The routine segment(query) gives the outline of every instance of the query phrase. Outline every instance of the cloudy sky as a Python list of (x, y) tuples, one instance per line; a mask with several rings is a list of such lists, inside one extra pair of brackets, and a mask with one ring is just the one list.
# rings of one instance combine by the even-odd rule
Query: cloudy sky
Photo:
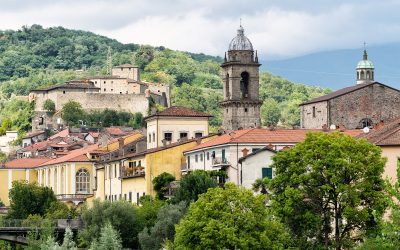
[(241, 18), (247, 36), (251, 39), (253, 45), (266, 60), (293, 57), (319, 51), (348, 48), (360, 48), (365, 40), (370, 46), (400, 41), (400, 0), (263, 0), (96, 0), (36, 0), (0, 0), (0, 29), (17, 29), (24, 25), (40, 24), (45, 27), (59, 26), (90, 31), (111, 37), (125, 43), (131, 42), (140, 44), (161, 45), (169, 48), (194, 52), (202, 52), (214, 55), (223, 55), (230, 41), (235, 35)]

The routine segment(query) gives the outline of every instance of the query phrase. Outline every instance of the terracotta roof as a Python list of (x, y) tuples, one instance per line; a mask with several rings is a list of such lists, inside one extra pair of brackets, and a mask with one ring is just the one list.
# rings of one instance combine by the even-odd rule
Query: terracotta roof
[[(95, 144), (93, 145), (91, 145), (84, 148), (78, 149), (71, 151), (66, 155), (52, 160), (40, 165), (40, 167), (50, 165), (58, 164), (64, 162), (72, 162), (89, 161), (85, 159), (86, 155), (87, 153), (97, 149), (99, 145)], [(85, 157), (81, 157), (84, 156), (85, 156)]]
[(368, 140), (369, 142), (379, 146), (389, 146), (400, 145), (400, 118), (397, 119), (391, 122), (384, 124), (382, 127), (372, 130), (368, 133), (359, 135), (358, 138), (364, 138)]
[(270, 146), (266, 146), (258, 150), (247, 155), (240, 158), (239, 158), (238, 162), (241, 163), (241, 162), (249, 157), (250, 157), (259, 153), (268, 150), (266, 151), (270, 151), (274, 153), (278, 152), (270, 148)]
[(69, 128), (67, 128), (65, 129), (50, 137), (49, 136), (49, 140), (52, 140), (58, 137), (64, 138), (68, 136), (69, 134)]
[(378, 84), (392, 89), (398, 91), (400, 91), (387, 85), (377, 82), (373, 82), (371, 83), (363, 84), (359, 84), (341, 89), (338, 90), (323, 96), (315, 98), (309, 101), (300, 104), (300, 106), (308, 104), (314, 103), (331, 100), (332, 99), (349, 93), (366, 87), (370, 86), (374, 84)]
[(34, 168), (42, 164), (51, 160), (51, 158), (19, 158), (21, 159), (17, 159), (10, 161), (6, 162), (3, 167), (5, 168), (12, 169), (27, 169)]
[[(228, 134), (224, 134), (218, 137), (201, 144), (189, 150), (184, 152), (188, 152), (201, 149), (215, 146), (220, 145), (232, 143), (281, 143), (294, 144), (300, 142), (304, 140), (308, 132), (315, 132), (323, 130), (299, 129), (278, 129), (274, 130), (258, 128), (250, 128), (236, 131)], [(343, 133), (353, 136), (356, 136), (360, 134), (362, 130), (347, 130)]]
[(39, 130), (39, 131), (32, 132), (27, 134), (27, 135), (22, 138), (23, 139), (31, 138), (38, 135), (45, 133), (45, 131), (43, 131)]
[(26, 152), (29, 151), (44, 150), (46, 149), (49, 142), (50, 141), (41, 141), (26, 147), (22, 149), (22, 150)]
[(93, 132), (91, 131), (87, 134), (89, 134), (93, 137), (95, 138), (99, 137), (99, 132)]
[(184, 107), (178, 106), (173, 106), (171, 107), (166, 109), (162, 111), (155, 114), (149, 116), (144, 119), (147, 119), (151, 117), (161, 116), (164, 117), (212, 117), (212, 115), (202, 112), (196, 111), (192, 109)]
[(109, 128), (105, 128), (104, 131), (109, 134), (112, 135), (124, 135), (128, 132), (123, 131), (121, 128), (117, 127), (107, 127)]

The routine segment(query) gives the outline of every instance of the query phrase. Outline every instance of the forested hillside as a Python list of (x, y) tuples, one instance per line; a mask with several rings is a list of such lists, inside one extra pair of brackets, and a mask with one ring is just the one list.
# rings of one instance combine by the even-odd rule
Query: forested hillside
[[(211, 113), (214, 117), (211, 123), (216, 130), (221, 123), (221, 114), (217, 103), (222, 99), (222, 86), (219, 74), (221, 58), (187, 52), (175, 51), (162, 47), (141, 46), (134, 44), (123, 44), (115, 40), (89, 32), (65, 29), (61, 27), (43, 28), (38, 24), (15, 31), (0, 31), (0, 90), (1, 94), (0, 105), (0, 118), (2, 122), (0, 132), (11, 128), (25, 131), (29, 129), (31, 106), (24, 100), (15, 96), (27, 95), (31, 89), (51, 85), (86, 76), (107, 73), (107, 55), (110, 47), (112, 54), (112, 64), (117, 65), (125, 63), (130, 63), (138, 66), (142, 69), (141, 79), (148, 81), (168, 83), (172, 86), (172, 104), (186, 106)], [(262, 107), (263, 125), (280, 123), (285, 126), (299, 125), (299, 111), (298, 104), (311, 98), (327, 93), (327, 90), (300, 84), (295, 84), (267, 73), (262, 73), (260, 78), (261, 82), (260, 98), (265, 102)]]

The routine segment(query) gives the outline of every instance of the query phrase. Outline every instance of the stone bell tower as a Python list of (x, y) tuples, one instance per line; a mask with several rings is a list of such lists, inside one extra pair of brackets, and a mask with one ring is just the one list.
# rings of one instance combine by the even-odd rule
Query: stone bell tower
[(260, 127), (260, 107), (262, 103), (259, 99), (259, 66), (257, 52), (254, 53), (253, 47), (251, 42), (244, 34), (244, 30), (241, 25), (237, 32), (237, 36), (233, 38), (229, 45), (229, 49), (225, 57), (224, 62), (221, 66), (222, 70), (223, 90), (224, 100), (220, 103), (223, 113), (223, 129), (227, 131), (232, 131), (240, 129), (249, 128)]

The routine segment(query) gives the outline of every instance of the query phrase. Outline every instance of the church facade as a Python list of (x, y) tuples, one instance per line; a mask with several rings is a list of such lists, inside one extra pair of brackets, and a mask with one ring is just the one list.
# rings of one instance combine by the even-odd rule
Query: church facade
[(233, 38), (229, 46), (229, 50), (225, 56), (224, 62), (221, 66), (222, 70), (223, 92), (223, 100), (220, 104), (223, 112), (223, 128), (227, 131), (233, 131), (239, 129), (261, 127), (260, 114), (260, 108), (262, 103), (259, 99), (259, 66), (257, 52), (254, 51), (252, 44), (248, 38), (244, 34), (244, 30), (241, 25), (238, 31), (237, 36)]
[(357, 84), (352, 86), (341, 89), (321, 97), (316, 98), (300, 105), (301, 111), (301, 128), (308, 129), (320, 129), (324, 127), (331, 127), (333, 124), (336, 127), (343, 127), (347, 129), (358, 129), (366, 127), (372, 127), (378, 123), (391, 121), (395, 118), (400, 116), (400, 91), (384, 84), (374, 81), (374, 66), (372, 62), (368, 60), (367, 52), (364, 51), (363, 59), (357, 64), (356, 73)]

